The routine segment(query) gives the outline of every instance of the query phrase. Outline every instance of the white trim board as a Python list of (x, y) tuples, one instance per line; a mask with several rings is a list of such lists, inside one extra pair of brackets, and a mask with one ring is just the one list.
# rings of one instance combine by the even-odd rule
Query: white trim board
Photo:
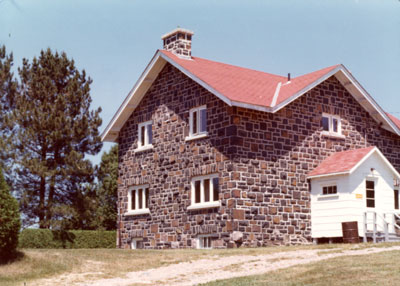
[(400, 136), (400, 129), (388, 116), (384, 111), (343, 65), (339, 65), (328, 73), (313, 82), (279, 104), (275, 105), (279, 97), (280, 85), (277, 86), (271, 106), (261, 106), (243, 102), (233, 101), (199, 78), (162, 53), (159, 49), (157, 51), (150, 62), (109, 123), (101, 135), (101, 141), (116, 142), (121, 129), (157, 77), (160, 72), (167, 62), (176, 68), (230, 106), (236, 106), (271, 113), (275, 113), (309, 91), (313, 88), (334, 75), (342, 84), (347, 90), (369, 113), (378, 123), (382, 123), (383, 128)]

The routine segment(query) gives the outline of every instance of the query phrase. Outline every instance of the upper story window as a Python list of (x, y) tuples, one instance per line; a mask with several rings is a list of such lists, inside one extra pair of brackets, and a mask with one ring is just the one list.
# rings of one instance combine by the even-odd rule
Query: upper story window
[(149, 121), (141, 123), (138, 126), (138, 145), (137, 150), (140, 150), (152, 148), (152, 121)]
[(324, 134), (331, 135), (341, 136), (342, 134), (341, 125), (341, 121), (340, 117), (336, 115), (332, 115), (324, 113), (323, 113), (321, 121), (321, 125)]
[(128, 213), (126, 214), (145, 214), (150, 213), (149, 206), (149, 185), (138, 185), (140, 186), (135, 186), (129, 189), (128, 192)]
[(336, 185), (332, 185), (330, 186), (323, 186), (322, 190), (323, 190), (322, 194), (324, 195), (337, 194), (337, 187)]
[(191, 206), (187, 209), (196, 209), (203, 208), (216, 207), (220, 206), (219, 197), (219, 181), (218, 174), (214, 174), (212, 175), (202, 176), (193, 178), (191, 184)]
[(205, 105), (203, 106), (197, 107), (190, 110), (189, 119), (189, 136), (187, 139), (203, 137), (207, 136), (207, 110)]

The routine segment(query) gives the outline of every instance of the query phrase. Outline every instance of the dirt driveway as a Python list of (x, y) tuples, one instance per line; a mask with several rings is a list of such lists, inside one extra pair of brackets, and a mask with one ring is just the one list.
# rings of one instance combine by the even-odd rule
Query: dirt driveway
[[(262, 274), (267, 272), (302, 264), (310, 263), (341, 256), (363, 255), (395, 250), (400, 250), (400, 246), (395, 246), (384, 248), (372, 248), (348, 250), (336, 249), (327, 249), (325, 250), (317, 249), (283, 252), (256, 256), (244, 255), (221, 257), (213, 256), (208, 259), (202, 259), (189, 262), (184, 262), (148, 270), (128, 273), (123, 277), (107, 279), (93, 280), (93, 273), (63, 275), (49, 279), (43, 279), (35, 282), (42, 286), (51, 285), (106, 286), (128, 286), (136, 284), (145, 285), (163, 285), (186, 286), (195, 285), (212, 281), (219, 279), (225, 279), (243, 276)], [(89, 281), (85, 276), (91, 277)]]

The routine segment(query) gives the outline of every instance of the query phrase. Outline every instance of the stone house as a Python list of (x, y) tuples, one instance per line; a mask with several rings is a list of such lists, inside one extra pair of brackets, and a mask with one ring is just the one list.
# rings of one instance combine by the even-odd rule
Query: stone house
[[(352, 176), (350, 171), (321, 173), (312, 176), (313, 171), (335, 154), (351, 150), (366, 156), (365, 149), (371, 147), (382, 155), (376, 157), (382, 172), (394, 180), (384, 186), (392, 188), (392, 205), (388, 211), (395, 211), (398, 206), (397, 173), (400, 169), (400, 120), (385, 112), (342, 64), (334, 66), (293, 78), (275, 75), (191, 56), (193, 32), (179, 28), (162, 37), (164, 48), (157, 51), (143, 73), (102, 134), (102, 141), (119, 143), (118, 220), (118, 246), (122, 248), (216, 248), (306, 243), (318, 237), (337, 237), (335, 233), (326, 232), (312, 236), (312, 195), (328, 198), (340, 194), (342, 185), (334, 183), (337, 176)], [(373, 193), (358, 185), (360, 194), (353, 198), (362, 201), (360, 211), (365, 211), (372, 194), (379, 200), (379, 189)], [(328, 177), (331, 186), (312, 183)], [(348, 155), (344, 154), (339, 164), (345, 164)]]

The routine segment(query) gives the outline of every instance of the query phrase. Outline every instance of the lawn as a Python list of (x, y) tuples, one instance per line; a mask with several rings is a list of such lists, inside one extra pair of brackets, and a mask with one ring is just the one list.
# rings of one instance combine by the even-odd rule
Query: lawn
[(251, 276), (224, 280), (201, 284), (203, 286), (262, 286), (266, 285), (271, 286), (327, 286), (331, 285), (340, 286), (369, 286), (376, 285), (395, 286), (400, 285), (400, 251), (390, 251), (366, 256), (347, 256), (330, 259), (320, 262), (297, 266), (278, 271), (271, 272), (263, 275)]
[[(27, 286), (36, 285), (35, 280), (63, 275), (85, 274), (78, 277), (76, 281), (93, 280), (93, 279), (119, 277), (128, 272), (143, 270), (184, 262), (207, 258), (211, 259), (236, 255), (257, 255), (311, 249), (330, 249), (334, 252), (354, 248), (354, 245), (343, 245), (332, 244), (332, 245), (249, 248), (217, 250), (130, 250), (108, 249), (27, 249), (21, 250), (23, 255), (15, 262), (5, 265), (0, 265), (0, 285), (9, 286), (23, 285), (25, 281)], [(207, 285), (331, 285), (334, 284), (321, 284), (321, 277), (327, 278), (330, 283), (335, 279), (346, 281), (350, 277), (355, 277), (360, 281), (381, 277), (383, 282), (379, 284), (356, 284), (352, 281), (352, 285), (396, 285), (387, 283), (384, 281), (400, 281), (400, 252), (386, 252), (378, 255), (373, 255), (374, 259), (365, 260), (366, 256), (360, 258), (350, 257), (339, 258), (317, 264), (291, 268), (287, 270), (274, 272), (266, 275), (215, 282)], [(359, 244), (356, 248), (373, 247), (388, 247), (396, 244)]]

